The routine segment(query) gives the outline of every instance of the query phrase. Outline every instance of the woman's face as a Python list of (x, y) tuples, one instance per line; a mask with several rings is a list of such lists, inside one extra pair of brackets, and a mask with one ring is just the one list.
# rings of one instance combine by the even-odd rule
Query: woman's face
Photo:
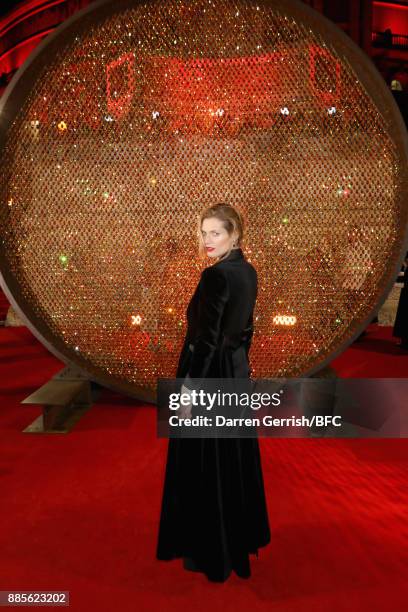
[(232, 246), (235, 239), (234, 235), (229, 235), (221, 220), (213, 217), (206, 219), (202, 222), (201, 231), (202, 238), (208, 257), (213, 258), (219, 257), (226, 253)]

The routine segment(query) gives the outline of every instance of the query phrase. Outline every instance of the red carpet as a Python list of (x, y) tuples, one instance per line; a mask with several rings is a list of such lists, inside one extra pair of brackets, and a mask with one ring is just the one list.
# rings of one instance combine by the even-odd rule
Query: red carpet
[[(21, 431), (39, 415), (38, 407), (20, 405), (20, 401), (63, 367), (25, 328), (0, 328), (0, 424), (1, 464), (0, 590), (69, 590), (73, 611), (88, 611), (213, 610), (323, 611), (365, 611), (376, 612), (405, 610), (408, 591), (406, 578), (408, 565), (407, 480), (408, 446), (406, 440), (260, 439), (264, 474), (273, 541), (252, 562), (252, 577), (246, 582), (233, 575), (225, 584), (209, 583), (203, 575), (183, 571), (180, 561), (160, 562), (154, 559), (167, 441), (156, 438), (154, 409), (108, 391), (68, 435), (25, 435)], [(371, 327), (368, 336), (341, 355), (333, 364), (340, 376), (408, 376), (408, 357), (395, 348), (390, 329)]]

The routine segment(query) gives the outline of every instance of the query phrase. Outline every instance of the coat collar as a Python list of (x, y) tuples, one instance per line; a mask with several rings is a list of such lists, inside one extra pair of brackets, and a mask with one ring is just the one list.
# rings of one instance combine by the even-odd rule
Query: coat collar
[(231, 250), (230, 254), (226, 257), (217, 262), (218, 263), (222, 263), (228, 261), (235, 261), (244, 259), (244, 255), (242, 250), (241, 248), (237, 248)]

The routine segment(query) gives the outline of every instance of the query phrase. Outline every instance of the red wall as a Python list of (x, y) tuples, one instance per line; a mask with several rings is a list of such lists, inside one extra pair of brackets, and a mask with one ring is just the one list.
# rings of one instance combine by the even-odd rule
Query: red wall
[(408, 6), (404, 6), (396, 4), (391, 4), (377, 1), (373, 3), (373, 31), (383, 31), (389, 28), (396, 34), (401, 34), (408, 35)]
[(25, 60), (46, 35), (52, 31), (61, 23), (78, 10), (89, 4), (92, 0), (26, 0), (16, 5), (17, 6), (0, 19), (0, 74), (5, 73), (18, 69)]

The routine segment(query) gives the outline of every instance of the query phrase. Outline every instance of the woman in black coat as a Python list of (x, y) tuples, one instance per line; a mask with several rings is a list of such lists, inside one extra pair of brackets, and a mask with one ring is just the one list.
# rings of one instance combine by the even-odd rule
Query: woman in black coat
[[(182, 557), (185, 569), (203, 572), (210, 581), (224, 582), (233, 571), (243, 579), (251, 576), (249, 554), (258, 554), (258, 549), (270, 542), (270, 534), (258, 440), (254, 438), (169, 438), (168, 450), (156, 558), (166, 560)], [(194, 381), (206, 378), (250, 378), (248, 357), (253, 331), (253, 313), (257, 295), (257, 275), (255, 269), (245, 258), (240, 246), (243, 236), (243, 221), (239, 212), (228, 204), (218, 204), (203, 212), (200, 219), (200, 250), (217, 262), (204, 270), (187, 310), (188, 328), (179, 360), (176, 377), (184, 379), (183, 392), (192, 391)], [(184, 416), (191, 414), (187, 407)]]
[(399, 347), (408, 351), (408, 254), (407, 252), (403, 266), (404, 267), (403, 284), (398, 305), (393, 331), (393, 336), (401, 338), (400, 339)]

